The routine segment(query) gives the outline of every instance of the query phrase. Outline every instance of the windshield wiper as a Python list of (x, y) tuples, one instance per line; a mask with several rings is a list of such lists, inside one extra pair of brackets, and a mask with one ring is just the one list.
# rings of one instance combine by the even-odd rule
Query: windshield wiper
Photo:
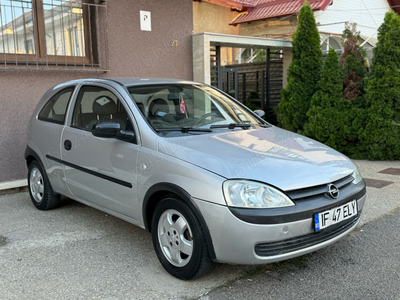
[(180, 131), (183, 133), (188, 133), (189, 131), (196, 132), (211, 132), (213, 131), (209, 128), (194, 128), (190, 126), (183, 126), (185, 127), (181, 127), (163, 128), (159, 128), (155, 129), (156, 132), (165, 131)]
[(211, 124), (210, 129), (215, 128), (224, 128), (233, 129), (237, 127), (242, 128), (246, 128), (254, 126), (266, 127), (270, 127), (270, 125), (264, 124), (258, 124), (240, 123), (229, 123), (231, 124), (226, 124), (212, 125)]

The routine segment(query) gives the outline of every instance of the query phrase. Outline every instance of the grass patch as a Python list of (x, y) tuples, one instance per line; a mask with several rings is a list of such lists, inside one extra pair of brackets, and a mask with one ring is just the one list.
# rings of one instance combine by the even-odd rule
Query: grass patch
[(355, 228), (352, 232), (347, 235), (350, 236), (351, 236), (363, 230), (362, 229), (360, 226), (359, 226)]
[(288, 270), (292, 270), (300, 268), (305, 268), (307, 265), (307, 256), (303, 256), (305, 255), (291, 259), (283, 261), (277, 262), (272, 265), (274, 270), (278, 271), (282, 271), (286, 269)]
[(254, 267), (252, 267), (245, 271), (244, 275), (240, 278), (242, 279), (246, 279), (250, 277), (258, 275), (267, 272), (265, 271), (270, 271), (273, 269), (273, 265), (269, 264), (267, 265), (258, 265)]
[(398, 207), (393, 210), (374, 219), (369, 222), (373, 222), (385, 217), (388, 216), (392, 215), (396, 213), (400, 210), (400, 207)]
[(208, 292), (195, 298), (184, 298), (187, 299), (197, 299), (210, 293), (218, 289), (227, 288), (236, 282), (243, 280), (249, 279), (252, 277), (268, 272), (281, 272), (279, 273), (296, 270), (307, 266), (307, 259), (308, 255), (302, 255), (304, 256), (297, 257), (292, 259), (274, 263), (262, 265), (251, 266), (247, 266), (243, 274), (235, 278), (231, 279), (220, 285), (210, 289)]
[(0, 235), (0, 246), (5, 246), (7, 243), (7, 238), (5, 237)]

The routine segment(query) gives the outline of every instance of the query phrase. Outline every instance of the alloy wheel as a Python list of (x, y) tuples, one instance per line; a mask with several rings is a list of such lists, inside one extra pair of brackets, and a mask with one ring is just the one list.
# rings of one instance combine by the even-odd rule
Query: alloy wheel
[(177, 267), (183, 267), (189, 263), (193, 253), (193, 237), (191, 229), (187, 221), (181, 213), (172, 209), (168, 209), (160, 216), (158, 224), (158, 238), (160, 246), (164, 255), (171, 264)]
[(44, 190), (44, 182), (43, 177), (39, 169), (35, 167), (35, 168), (32, 169), (30, 176), (30, 187), (31, 193), (35, 201), (39, 203), (43, 200)]

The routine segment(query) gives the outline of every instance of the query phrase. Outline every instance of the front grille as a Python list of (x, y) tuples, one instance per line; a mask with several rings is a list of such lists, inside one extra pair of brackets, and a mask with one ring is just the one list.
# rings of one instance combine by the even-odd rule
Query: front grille
[(259, 256), (272, 256), (279, 255), (291, 252), (309, 247), (329, 240), (341, 234), (349, 229), (357, 223), (361, 215), (361, 211), (359, 214), (353, 218), (349, 220), (344, 224), (338, 224), (336, 225), (321, 231), (289, 239), (282, 241), (267, 243), (263, 243), (255, 245), (255, 253)]
[[(324, 184), (307, 188), (289, 191), (285, 193), (293, 200), (300, 200), (311, 197), (323, 194), (328, 193), (328, 185), (329, 183), (325, 184)], [(337, 188), (342, 189), (344, 188), (351, 183), (354, 179), (352, 176), (353, 175), (349, 175), (345, 177), (330, 183), (334, 184)]]

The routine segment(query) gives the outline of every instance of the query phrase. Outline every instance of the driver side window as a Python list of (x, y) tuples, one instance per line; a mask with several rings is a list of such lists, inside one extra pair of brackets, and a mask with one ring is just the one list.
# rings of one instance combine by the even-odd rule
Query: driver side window
[(85, 130), (91, 131), (93, 127), (97, 122), (108, 123), (108, 122), (119, 123), (121, 130), (128, 131), (134, 131), (131, 121), (122, 103), (112, 92), (105, 88), (96, 86), (84, 86), (80, 89), (75, 106), (72, 123), (73, 127)]

